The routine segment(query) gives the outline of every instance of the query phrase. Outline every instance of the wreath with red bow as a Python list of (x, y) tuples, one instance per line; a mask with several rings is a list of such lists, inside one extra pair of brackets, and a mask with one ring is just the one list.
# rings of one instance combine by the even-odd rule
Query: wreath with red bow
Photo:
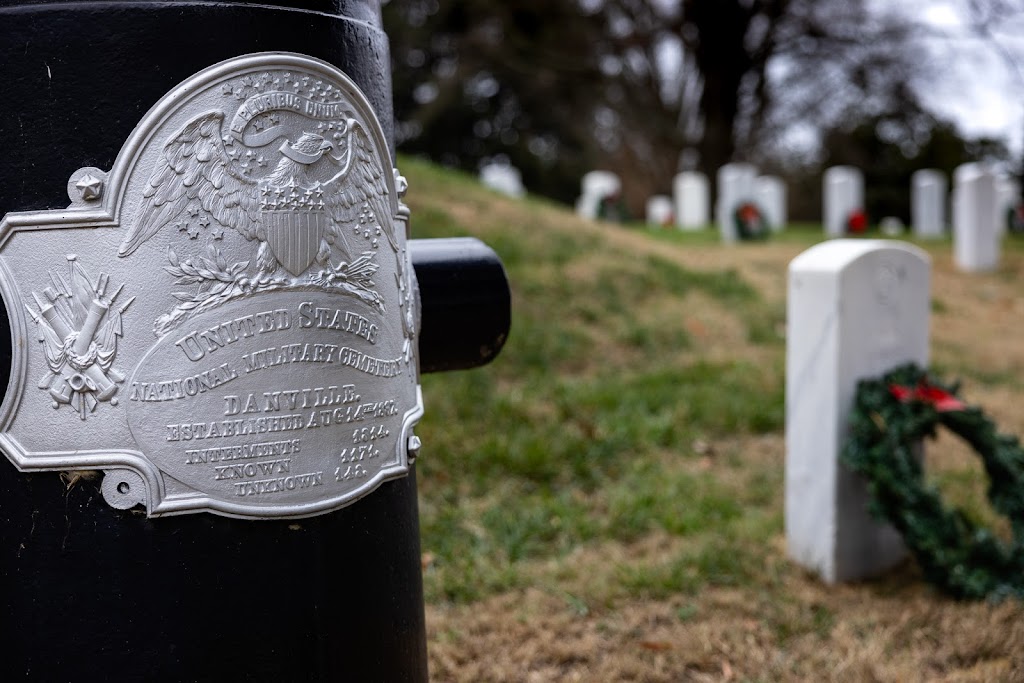
[(767, 238), (769, 231), (769, 226), (763, 213), (756, 204), (749, 202), (742, 202), (734, 211), (733, 218), (738, 237), (742, 240), (755, 240)]
[[(998, 433), (995, 425), (977, 407), (965, 405), (957, 396), (958, 386), (936, 381), (916, 365), (904, 365), (879, 378), (859, 382), (850, 422), (850, 437), (843, 450), (841, 461), (865, 478), (870, 492), (872, 513), (891, 523), (900, 533), (930, 582), (955, 597), (973, 599), (1013, 596), (1024, 598), (1024, 451), (1016, 437)], [(933, 437), (940, 424), (966, 441), (981, 458), (989, 480), (988, 497), (993, 509), (1010, 520), (1013, 537), (1008, 543), (968, 518), (962, 511), (946, 507), (937, 488), (925, 482), (921, 460), (915, 456), (915, 444), (926, 437)]]

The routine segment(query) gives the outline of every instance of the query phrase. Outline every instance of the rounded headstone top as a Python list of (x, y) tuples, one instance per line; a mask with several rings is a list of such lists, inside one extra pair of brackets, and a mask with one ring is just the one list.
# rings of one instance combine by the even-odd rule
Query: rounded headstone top
[(912, 182), (915, 184), (923, 184), (928, 183), (941, 182), (945, 180), (945, 175), (940, 171), (936, 169), (919, 169), (912, 174)]
[(858, 177), (862, 175), (861, 170), (853, 166), (845, 165), (837, 165), (829, 168), (825, 170), (824, 175), (826, 180), (836, 179), (850, 177)]
[(682, 171), (674, 176), (675, 182), (686, 181), (694, 181), (706, 183), (707, 181), (707, 177), (704, 173), (697, 171)]
[(522, 183), (521, 172), (515, 167), (508, 164), (490, 163), (480, 168), (479, 176), (481, 183), (487, 187), (511, 197), (519, 198), (525, 194), (525, 189)]
[(735, 162), (724, 165), (718, 169), (717, 177), (721, 180), (730, 177), (737, 177), (748, 176), (753, 179), (757, 174), (757, 168), (751, 164), (743, 162)]
[(995, 177), (995, 175), (987, 165), (975, 162), (971, 162), (958, 166), (954, 171), (954, 179), (956, 183), (961, 183), (969, 180), (973, 180), (983, 176), (990, 176)]
[(855, 239), (834, 239), (815, 245), (803, 252), (791, 261), (789, 267), (791, 271), (810, 271), (833, 272), (843, 270), (865, 256), (881, 252), (897, 253), (901, 252), (917, 258), (924, 264), (930, 264), (931, 259), (928, 253), (915, 245), (903, 241), (878, 239), (869, 240)]
[(602, 196), (615, 194), (621, 191), (621, 180), (617, 175), (609, 171), (602, 171), (598, 170), (589, 172), (583, 176), (581, 184), (583, 193), (587, 195)]

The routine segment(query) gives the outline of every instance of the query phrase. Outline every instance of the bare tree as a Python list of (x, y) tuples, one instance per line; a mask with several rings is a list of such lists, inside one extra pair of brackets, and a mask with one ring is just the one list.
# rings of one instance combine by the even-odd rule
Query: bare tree
[(397, 0), (384, 7), (394, 50), (396, 112), (404, 148), (471, 170), (483, 159), (502, 153), (523, 169), (527, 185), (565, 201), (573, 197), (580, 172), (602, 166), (628, 177), (629, 204), (637, 208), (650, 193), (668, 190), (671, 177), (683, 165), (695, 165), (711, 175), (725, 162), (776, 152), (786, 132), (798, 127), (828, 128), (843, 120), (878, 114), (908, 94), (906, 86), (923, 60), (915, 59), (907, 21), (869, 9), (867, 0), (524, 0), (501, 4), (486, 0)]

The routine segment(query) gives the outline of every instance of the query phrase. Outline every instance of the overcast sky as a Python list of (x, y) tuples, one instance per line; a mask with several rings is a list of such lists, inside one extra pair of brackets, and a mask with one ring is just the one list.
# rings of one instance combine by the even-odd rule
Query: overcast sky
[(949, 115), (970, 135), (990, 135), (1006, 139), (1014, 151), (1020, 152), (1024, 143), (1024, 26), (1024, 13), (992, 26), (992, 40), (988, 40), (970, 27), (967, 0), (911, 0), (900, 3), (904, 9), (925, 22), (929, 29), (921, 38), (940, 64), (950, 64), (949, 69), (941, 69), (942, 77), (922, 88), (920, 94), (926, 105), (938, 112)]

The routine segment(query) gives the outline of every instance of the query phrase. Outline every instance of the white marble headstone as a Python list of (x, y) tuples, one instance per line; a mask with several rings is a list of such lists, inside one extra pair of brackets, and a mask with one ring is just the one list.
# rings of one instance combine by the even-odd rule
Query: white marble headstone
[(525, 194), (520, 171), (515, 167), (508, 164), (492, 163), (482, 166), (479, 173), (480, 181), (484, 186), (513, 198), (521, 198)]
[(581, 181), (581, 195), (576, 202), (576, 211), (578, 215), (593, 220), (598, 217), (601, 201), (607, 197), (619, 194), (621, 190), (621, 181), (617, 175), (608, 171), (591, 171), (584, 175)]
[(941, 238), (945, 235), (947, 182), (944, 174), (940, 171), (932, 169), (922, 169), (913, 173), (911, 181), (911, 220), (914, 236), (925, 239)]
[(826, 236), (831, 238), (844, 236), (847, 232), (848, 221), (853, 211), (864, 211), (864, 186), (863, 175), (859, 169), (849, 166), (834, 166), (825, 171), (823, 181), (823, 211)]
[(717, 199), (715, 208), (716, 220), (723, 241), (728, 243), (737, 241), (738, 237), (734, 213), (741, 204), (747, 202), (756, 202), (755, 191), (755, 182), (757, 175), (757, 170), (753, 165), (745, 163), (733, 163), (722, 166), (719, 170), (717, 176)]
[(899, 534), (890, 526), (876, 521), (867, 511), (867, 492), (863, 480), (837, 460), (848, 434), (848, 420), (858, 380), (878, 376), (900, 364), (913, 361), (925, 367), (928, 360), (930, 300), (930, 259), (923, 250), (903, 242), (888, 240), (840, 239), (819, 243), (790, 262), (787, 309), (785, 520), (788, 554), (801, 565), (816, 572), (828, 583), (860, 579), (881, 573), (899, 562), (906, 552)]
[(977, 164), (966, 164), (957, 168), (954, 174), (953, 256), (956, 267), (964, 272), (982, 272), (994, 270), (999, 264), (1000, 237), (996, 181), (992, 172)]
[(784, 182), (781, 178), (765, 175), (755, 179), (755, 203), (763, 213), (768, 225), (772, 232), (778, 232), (784, 229), (787, 222), (787, 190)]
[(662, 227), (670, 227), (673, 223), (673, 202), (670, 197), (663, 195), (656, 195), (649, 198), (646, 203), (646, 221), (648, 225)]
[(675, 206), (675, 213), (677, 224), (682, 230), (701, 230), (709, 223), (709, 186), (707, 177), (703, 173), (695, 172), (683, 172), (676, 175), (673, 181), (673, 191)]
[(893, 216), (885, 216), (879, 222), (879, 229), (882, 234), (888, 237), (895, 237), (900, 236), (904, 232), (905, 226), (900, 218)]
[(1012, 178), (1001, 174), (997, 179), (996, 189), (997, 195), (997, 224), (998, 230), (1001, 235), (1007, 231), (1008, 225), (1007, 217), (1010, 210), (1016, 207), (1020, 199), (1020, 184)]

